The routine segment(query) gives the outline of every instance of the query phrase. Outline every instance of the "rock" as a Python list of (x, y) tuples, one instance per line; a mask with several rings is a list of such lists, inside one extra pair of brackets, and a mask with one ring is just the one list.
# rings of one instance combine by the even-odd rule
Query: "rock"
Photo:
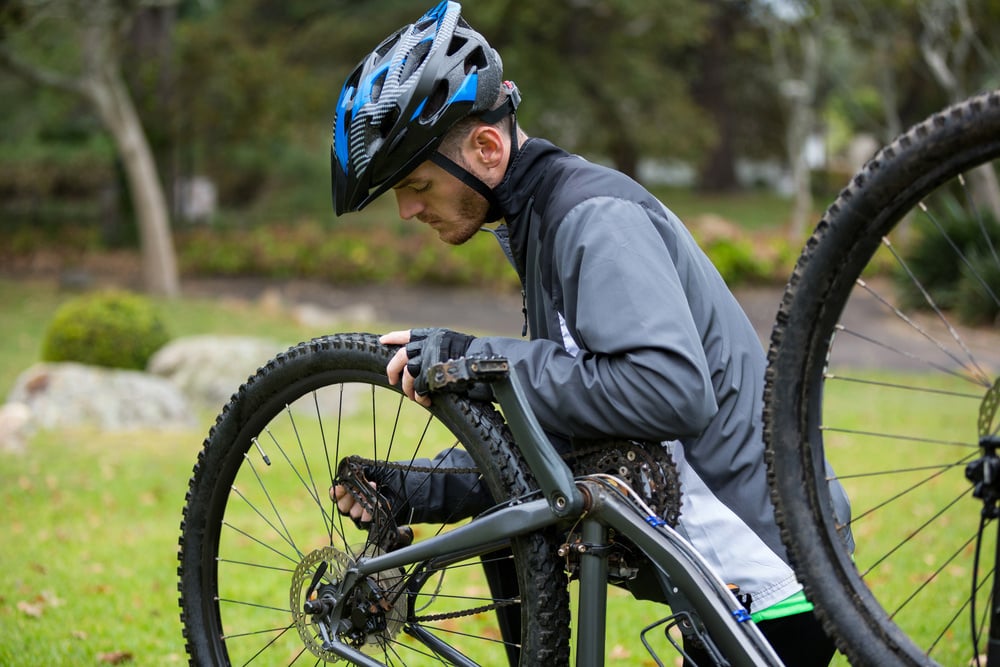
[(313, 329), (322, 329), (332, 332), (341, 329), (345, 322), (358, 323), (371, 323), (376, 319), (374, 307), (367, 304), (361, 304), (334, 310), (307, 303), (295, 305), (291, 310), (291, 319), (302, 326)]
[[(147, 369), (151, 373), (168, 379), (179, 387), (198, 408), (219, 411), (247, 379), (274, 357), (288, 347), (262, 338), (201, 335), (175, 339), (155, 353)], [(356, 410), (370, 390), (364, 383), (346, 384), (343, 389), (318, 392), (315, 396), (301, 401), (293, 409), (296, 414), (315, 417), (317, 409), (324, 416), (349, 414)]]
[(34, 430), (31, 421), (31, 409), (23, 402), (9, 402), (0, 406), (0, 451), (21, 452), (25, 450), (27, 439)]
[(287, 346), (269, 340), (251, 337), (200, 335), (175, 339), (156, 352), (151, 359), (147, 367), (148, 372), (171, 381), (197, 406), (214, 410), (221, 408), (246, 379), (278, 353), (285, 350)]
[(89, 426), (108, 431), (143, 429), (186, 429), (199, 425), (190, 403), (175, 385), (164, 379), (136, 371), (106, 368), (75, 363), (41, 363), (30, 367), (19, 376), (9, 397), (8, 404), (23, 404), (31, 414), (28, 421), (31, 428), (55, 429), (68, 427)]

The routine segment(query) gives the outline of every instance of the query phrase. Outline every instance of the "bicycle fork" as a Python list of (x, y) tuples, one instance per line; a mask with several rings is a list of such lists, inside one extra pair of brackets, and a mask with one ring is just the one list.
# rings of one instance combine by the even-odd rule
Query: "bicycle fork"
[[(965, 469), (966, 478), (974, 484), (973, 496), (982, 500), (983, 506), (976, 548), (976, 563), (973, 569), (973, 580), (971, 596), (970, 623), (972, 631), (973, 648), (976, 653), (975, 664), (979, 665), (975, 611), (976, 583), (979, 550), (986, 522), (1000, 517), (1000, 457), (997, 452), (1000, 447), (1000, 423), (996, 420), (1000, 399), (1000, 378), (987, 392), (980, 406), (978, 424), (981, 457), (969, 463)], [(989, 599), (989, 635), (986, 654), (987, 666), (997, 667), (1000, 663), (1000, 579), (997, 575), (1000, 571), (1000, 531), (995, 549), (992, 591)]]

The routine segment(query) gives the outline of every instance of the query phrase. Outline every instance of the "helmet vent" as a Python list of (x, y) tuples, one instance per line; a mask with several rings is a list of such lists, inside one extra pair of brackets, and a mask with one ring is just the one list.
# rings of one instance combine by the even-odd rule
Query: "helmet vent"
[(465, 73), (476, 71), (487, 68), (488, 64), (485, 54), (482, 48), (478, 48), (473, 49), (466, 58), (464, 63)]
[(360, 82), (361, 74), (361, 69), (359, 68), (354, 71), (348, 78), (344, 85), (345, 96), (348, 89), (352, 89), (357, 90)]
[(387, 112), (385, 116), (381, 120), (379, 124), (379, 134), (380, 138), (384, 138), (389, 134), (400, 117), (400, 113), (398, 108), (394, 104)]
[(444, 106), (448, 98), (448, 86), (446, 81), (442, 81), (437, 84), (432, 92), (428, 97), (420, 115), (421, 121), (427, 121), (433, 119)]
[(422, 20), (420, 20), (413, 25), (413, 32), (422, 32), (434, 26), (438, 21), (438, 16), (429, 16), (425, 15)]
[(374, 52), (379, 58), (383, 57), (395, 48), (402, 38), (402, 29), (386, 39), (376, 48)]
[(381, 95), (386, 79), (387, 72), (384, 69), (379, 76), (372, 82), (371, 95), (371, 99), (377, 102)]
[(431, 40), (423, 40), (415, 45), (406, 56), (405, 60), (402, 64), (402, 69), (400, 73), (400, 82), (406, 81), (420, 66), (425, 60), (430, 50), (432, 42)]
[(450, 42), (447, 52), (447, 56), (452, 56), (460, 50), (468, 41), (465, 37), (454, 36)]

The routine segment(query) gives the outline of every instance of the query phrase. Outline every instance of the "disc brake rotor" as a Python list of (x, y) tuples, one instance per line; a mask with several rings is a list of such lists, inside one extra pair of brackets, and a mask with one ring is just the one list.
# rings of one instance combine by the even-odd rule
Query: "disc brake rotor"
[(998, 378), (994, 384), (986, 393), (980, 407), (978, 423), (979, 438), (985, 438), (991, 436), (996, 436), (1000, 430), (1000, 423), (995, 423), (994, 421), (1000, 402), (1000, 378)]

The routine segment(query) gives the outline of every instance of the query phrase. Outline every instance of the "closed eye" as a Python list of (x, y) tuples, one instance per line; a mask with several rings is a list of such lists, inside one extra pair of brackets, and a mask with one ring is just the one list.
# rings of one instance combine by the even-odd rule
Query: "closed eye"
[(399, 191), (399, 190), (408, 189), (413, 192), (418, 193), (427, 191), (430, 186), (430, 181), (416, 181), (407, 179), (395, 186), (393, 189)]

